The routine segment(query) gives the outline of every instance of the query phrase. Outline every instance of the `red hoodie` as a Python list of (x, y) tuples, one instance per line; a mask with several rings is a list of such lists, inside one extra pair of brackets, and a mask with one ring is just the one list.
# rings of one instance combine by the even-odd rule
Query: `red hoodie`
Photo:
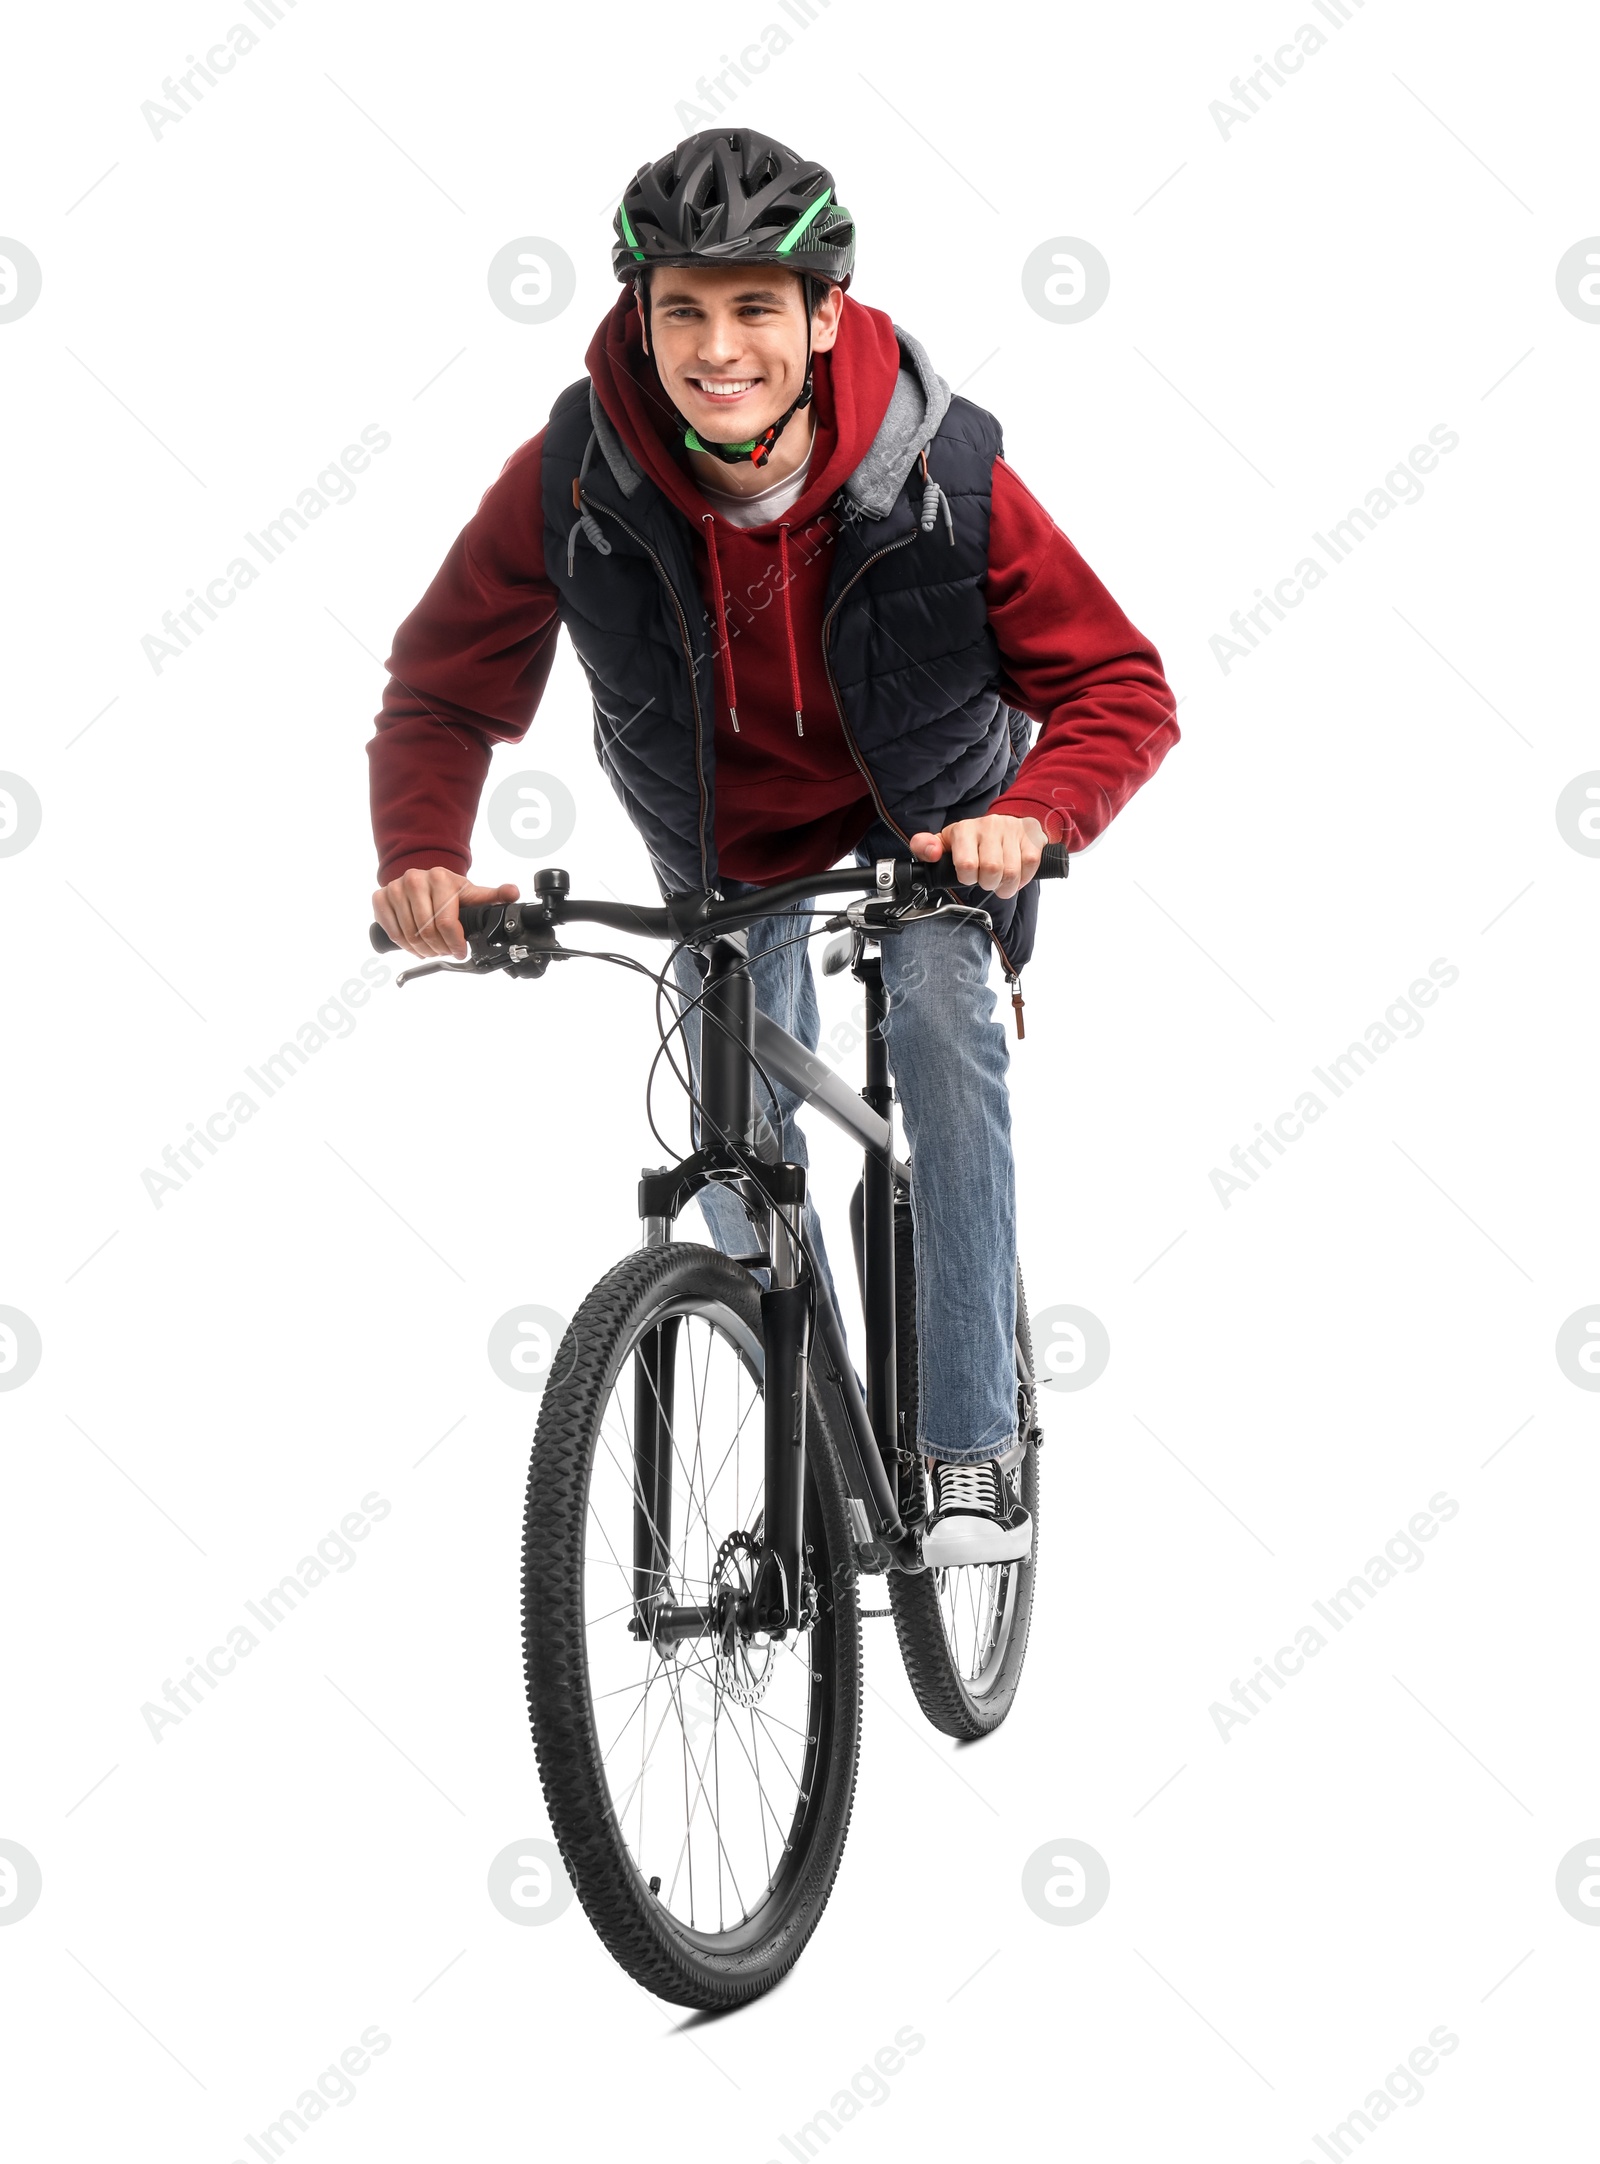
[[(681, 425), (643, 351), (632, 295), (623, 294), (597, 331), (586, 358), (602, 406), (636, 461), (701, 534), (695, 562), (716, 641), (715, 838), (721, 875), (760, 884), (826, 869), (849, 853), (875, 817), (869, 787), (850, 750), (824, 668), (820, 631), (837, 521), (825, 508), (867, 453), (886, 412), (901, 358), (890, 318), (846, 297), (835, 349), (814, 358), (815, 439), (805, 491), (781, 521), (739, 529), (718, 516), (698, 490), (681, 447)], [(494, 742), (519, 742), (540, 702), (559, 624), (556, 590), (544, 573), (540, 433), (509, 459), (418, 606), (397, 631), (383, 706), (369, 750), (380, 885), (412, 867), (470, 869), (470, 833)], [(995, 461), (986, 596), (1001, 659), (1000, 695), (1041, 727), (1015, 781), (989, 809), (1039, 819), (1051, 836), (1085, 847), (1152, 772), (1179, 735), (1159, 658), (1004, 461)]]

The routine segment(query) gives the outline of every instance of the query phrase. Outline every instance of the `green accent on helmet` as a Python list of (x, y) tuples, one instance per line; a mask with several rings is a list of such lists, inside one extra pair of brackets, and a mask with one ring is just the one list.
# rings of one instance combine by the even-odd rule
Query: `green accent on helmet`
[(831, 185), (815, 200), (776, 245), (775, 253), (780, 257), (789, 254), (807, 229), (833, 196)]
[(625, 205), (619, 204), (618, 214), (624, 239), (630, 247), (635, 258), (640, 261), (645, 261), (645, 252), (638, 242), (637, 236), (628, 218)]

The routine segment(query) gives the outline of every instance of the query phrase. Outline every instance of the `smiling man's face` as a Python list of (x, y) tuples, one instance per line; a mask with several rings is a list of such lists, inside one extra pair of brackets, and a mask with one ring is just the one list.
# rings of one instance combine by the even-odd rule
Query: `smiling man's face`
[[(648, 338), (663, 385), (677, 410), (705, 442), (738, 443), (758, 436), (788, 408), (801, 391), (806, 373), (806, 324), (801, 276), (774, 266), (729, 266), (655, 269), (651, 274)], [(780, 436), (765, 476), (775, 480), (781, 465), (797, 463), (810, 439), (808, 408)], [(812, 319), (812, 351), (830, 350), (837, 335), (842, 293), (830, 285)], [(789, 449), (795, 457), (779, 459)]]

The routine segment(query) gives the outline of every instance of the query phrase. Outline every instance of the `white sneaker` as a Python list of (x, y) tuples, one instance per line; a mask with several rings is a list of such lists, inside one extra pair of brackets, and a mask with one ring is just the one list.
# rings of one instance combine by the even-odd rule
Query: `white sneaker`
[(932, 1470), (933, 1506), (923, 1531), (922, 1552), (925, 1562), (934, 1569), (1015, 1562), (1029, 1555), (1032, 1544), (1032, 1517), (1012, 1493), (998, 1460), (956, 1464), (935, 1460)]

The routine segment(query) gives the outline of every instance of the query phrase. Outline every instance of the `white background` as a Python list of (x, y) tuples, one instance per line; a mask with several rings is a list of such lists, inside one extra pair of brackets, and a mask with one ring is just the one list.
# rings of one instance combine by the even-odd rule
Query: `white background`
[[(1305, 2), (1040, 13), (834, 0), (803, 33), (778, 8), (405, 11), (305, 0), (159, 141), (138, 108), (244, 12), (215, 3), (38, 14), (10, 29), (1, 229), (40, 259), (42, 300), (0, 333), (5, 416), (6, 767), (43, 800), (40, 838), (3, 862), (12, 1043), (2, 1302), (33, 1318), (44, 1359), (3, 1407), (5, 1721), (0, 1833), (39, 1859), (44, 1896), (0, 1941), (0, 2011), (19, 2154), (229, 2161), (374, 2022), (393, 2045), (303, 2141), (319, 2159), (711, 2151), (767, 2159), (906, 2023), (927, 2045), (830, 2147), (865, 2157), (1028, 2140), (1112, 2159), (1194, 2154), (1294, 2164), (1441, 2023), (1460, 2044), (1368, 2143), (1416, 2159), (1567, 2153), (1588, 2083), (1599, 1940), (1556, 1901), (1558, 1860), (1600, 1832), (1593, 1684), (1596, 1401), (1557, 1367), (1556, 1329), (1600, 1294), (1588, 1134), (1595, 1044), (1594, 861), (1557, 831), (1557, 794), (1600, 762), (1591, 664), (1597, 328), (1560, 305), (1554, 266), (1593, 231), (1593, 25), (1579, 12), (1369, 2), (1337, 36)], [(773, 20), (793, 43), (727, 110), (828, 161), (861, 228), (857, 294), (918, 334), (943, 374), (1002, 417), (1008, 456), (1164, 655), (1184, 742), (1044, 911), (1014, 1089), (1032, 1303), (1089, 1307), (1111, 1335), (1106, 1374), (1047, 1403), (1040, 1595), (1019, 1707), (992, 1741), (961, 1751), (920, 1723), (885, 1624), (871, 1623), (861, 1786), (835, 1898), (786, 1986), (735, 2018), (687, 2023), (624, 1979), (576, 1909), (519, 1930), (486, 1897), (489, 1859), (547, 1826), (526, 1729), (517, 1631), (521, 1495), (535, 1403), (489, 1369), (489, 1326), (524, 1301), (566, 1313), (633, 1239), (648, 997), (620, 974), (389, 989), (158, 1210), (140, 1178), (368, 958), (367, 740), (390, 637), (506, 456), (539, 427), (610, 301), (609, 215), (625, 177), (693, 127), (676, 103)], [(526, 745), (495, 765), (557, 774), (575, 795), (574, 889), (648, 895), (646, 860), (592, 758), (580, 672), (565, 650)], [(359, 486), (158, 676), (140, 640), (371, 423), (394, 438)], [(139, 1711), (371, 1490), (393, 1503), (357, 1557), (157, 1744)], [(1439, 956), (1460, 971), (1427, 1020), (1226, 1210), (1208, 1176)], [(1258, 650), (1223, 674), (1207, 642), (1441, 422), (1461, 445)], [(1441, 1489), (1460, 1513), (1268, 1709), (1224, 1743), (1208, 1711)], [(488, 260), (522, 234), (555, 238), (579, 268), (576, 301), (545, 326), (513, 324), (488, 299)], [(1111, 264), (1110, 301), (1084, 324), (1047, 323), (1022, 296), (1023, 259), (1057, 235), (1090, 239)], [(1063, 1836), (1106, 1857), (1111, 1899), (1086, 1926), (1050, 1927), (1020, 1897), (1023, 1863)], [(1329, 43), (1225, 141), (1207, 105), (1308, 20)], [(843, 1202), (845, 1158), (821, 1143), (823, 1210)], [(479, 871), (526, 878), (481, 831)]]

